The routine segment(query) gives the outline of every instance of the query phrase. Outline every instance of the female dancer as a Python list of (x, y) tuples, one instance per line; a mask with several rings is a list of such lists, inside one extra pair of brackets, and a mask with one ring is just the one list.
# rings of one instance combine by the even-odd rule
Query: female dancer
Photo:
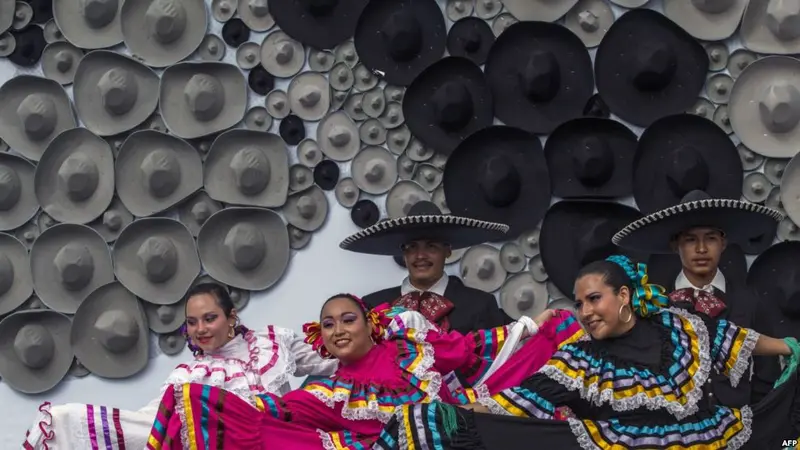
[[(647, 283), (646, 267), (620, 255), (583, 267), (575, 283), (576, 307), (587, 333), (576, 342), (563, 345), (539, 371), (520, 385), (481, 399), (467, 408), (487, 414), (462, 413), (459, 429), (449, 434), (436, 432), (451, 420), (438, 408), (423, 404), (398, 408), (397, 417), (387, 428), (376, 448), (407, 448), (464, 448), (465, 442), (477, 449), (511, 448), (520, 441), (535, 439), (543, 448), (626, 449), (663, 448), (679, 449), (692, 448), (775, 448), (791, 433), (797, 419), (793, 418), (800, 346), (795, 339), (774, 339), (724, 320), (717, 321), (678, 309), (664, 308), (668, 301), (661, 288)], [(725, 373), (734, 387), (745, 373), (752, 355), (781, 355), (787, 358), (786, 368), (774, 391), (757, 405), (732, 408), (720, 404), (707, 394), (711, 372)], [(557, 406), (568, 406), (574, 415), (566, 424), (541, 419), (551, 419)]]
[(33, 427), (27, 432), (24, 449), (45, 449), (54, 450), (98, 448), (113, 449), (140, 449), (145, 447), (162, 396), (170, 386), (191, 382), (225, 389), (233, 395), (251, 401), (254, 395), (270, 393), (280, 395), (289, 391), (289, 376), (329, 375), (336, 370), (337, 361), (324, 359), (291, 330), (269, 326), (264, 331), (254, 332), (241, 325), (227, 289), (217, 283), (203, 283), (192, 288), (187, 295), (185, 331), (188, 345), (194, 354), (194, 360), (177, 366), (166, 380), (158, 397), (138, 411), (126, 411), (99, 405), (69, 404), (52, 406), (48, 403), (43, 404)]
[[(269, 393), (256, 397), (258, 409), (239, 399), (229, 397), (224, 390), (189, 384), (168, 389), (164, 396), (150, 441), (149, 449), (210, 448), (320, 450), (325, 449), (364, 449), (371, 446), (398, 405), (437, 400), (450, 403), (460, 402), (442, 383), (442, 375), (456, 370), (469, 380), (479, 379), (504, 345), (508, 328), (503, 327), (462, 335), (454, 331), (444, 333), (417, 312), (391, 310), (384, 304), (370, 312), (358, 297), (342, 293), (327, 300), (321, 309), (320, 322), (305, 325), (308, 341), (326, 357), (333, 357), (341, 363), (337, 372), (330, 378), (313, 382), (280, 398)], [(570, 326), (553, 326), (553, 333), (541, 336), (543, 340), (563, 341), (574, 335), (580, 327), (572, 321)], [(553, 316), (553, 311), (545, 311), (534, 321), (539, 325)], [(535, 333), (539, 327), (528, 317), (528, 335)]]

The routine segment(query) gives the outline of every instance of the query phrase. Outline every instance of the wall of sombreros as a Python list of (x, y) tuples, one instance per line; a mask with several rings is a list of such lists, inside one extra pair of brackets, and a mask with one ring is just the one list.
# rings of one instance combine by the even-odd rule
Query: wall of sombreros
[[(182, 296), (193, 283), (211, 278), (229, 285), (247, 326), (282, 325), (299, 331), (327, 297), (342, 290), (362, 294), (400, 283), (401, 261), (343, 251), (337, 245), (347, 235), (385, 219), (402, 217), (416, 201), (431, 200), (445, 212), (510, 224), (508, 240), (454, 252), (446, 269), (471, 286), (497, 294), (502, 307), (512, 316), (534, 315), (549, 305), (570, 308), (571, 280), (581, 264), (617, 251), (609, 240), (625, 223), (678, 202), (696, 188), (718, 198), (743, 198), (787, 213), (777, 228), (755, 230), (744, 247), (730, 246), (723, 256), (723, 270), (730, 280), (746, 280), (774, 304), (774, 322), (782, 334), (797, 333), (796, 272), (788, 263), (800, 253), (800, 162), (794, 141), (800, 134), (800, 61), (786, 55), (800, 53), (800, 12), (778, 1), (510, 0), (423, 0), (302, 2), (251, 0), (141, 0), (82, 2), (0, 1), (0, 78), (0, 316), (0, 403), (13, 411), (0, 425), (0, 447), (18, 445), (40, 402), (90, 402), (134, 409), (149, 401), (175, 363), (191, 356), (178, 329), (183, 319)], [(680, 267), (675, 255), (627, 254), (651, 263), (651, 279), (669, 286)]]

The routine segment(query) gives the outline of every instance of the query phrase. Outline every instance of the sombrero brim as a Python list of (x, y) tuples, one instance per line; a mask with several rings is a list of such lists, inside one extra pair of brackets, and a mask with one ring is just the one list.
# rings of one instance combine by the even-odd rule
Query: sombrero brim
[[(133, 222), (124, 229), (115, 242), (112, 252), (114, 271), (120, 283), (137, 297), (154, 304), (165, 305), (173, 304), (181, 300), (201, 271), (201, 266), (194, 239), (190, 231), (181, 223), (173, 219), (158, 217), (141, 219)], [(178, 254), (178, 262), (175, 274), (163, 283), (151, 283), (143, 272), (137, 254), (141, 245), (148, 237), (163, 236), (172, 241)]]
[(340, 248), (358, 253), (393, 256), (402, 255), (402, 245), (415, 240), (427, 239), (447, 242), (453, 250), (464, 248), (490, 241), (496, 241), (502, 239), (509, 229), (507, 225), (451, 215), (421, 215), (419, 216), (408, 216), (384, 221), (371, 226), (348, 237), (340, 243)]
[(12, 169), (16, 173), (20, 180), (20, 197), (14, 206), (9, 210), (0, 212), (0, 231), (5, 231), (14, 230), (22, 226), (36, 215), (39, 209), (39, 204), (36, 198), (34, 185), (35, 173), (35, 166), (25, 159), (9, 153), (0, 153), (0, 166), (6, 166)]
[(14, 278), (11, 286), (6, 292), (0, 295), (0, 316), (9, 313), (24, 303), (33, 293), (33, 284), (29, 261), (28, 250), (20, 241), (13, 236), (5, 233), (0, 233), (0, 253), (9, 259), (14, 271)]
[(729, 8), (719, 13), (708, 13), (694, 6), (691, 1), (679, 0), (667, 0), (664, 4), (664, 15), (677, 24), (695, 38), (706, 41), (720, 41), (729, 38), (735, 32), (741, 21), (745, 8), (750, 0), (737, 0), (731, 4)]
[[(187, 139), (199, 138), (231, 128), (243, 119), (247, 108), (247, 83), (239, 68), (230, 64), (214, 62), (186, 62), (173, 65), (164, 70), (159, 87), (159, 106), (162, 118), (169, 131), (180, 138)], [(210, 120), (202, 122), (197, 120), (189, 109), (184, 96), (184, 88), (191, 77), (199, 73), (203, 73), (218, 79), (223, 89), (224, 95), (224, 103), (222, 109), (217, 116)]]
[[(45, 310), (32, 310), (12, 314), (0, 321), (0, 375), (7, 384), (17, 391), (27, 394), (38, 394), (49, 390), (56, 386), (68, 372), (74, 358), (74, 352), (69, 340), (71, 325), (70, 319), (66, 316), (53, 311)], [(54, 346), (53, 359), (44, 367), (40, 369), (31, 369), (24, 365), (18, 358), (14, 349), (14, 344), (16, 333), (20, 328), (29, 323), (36, 323), (44, 326), (52, 335)]]
[[(93, 51), (85, 56), (79, 63), (75, 74), (73, 88), (76, 110), (85, 127), (99, 136), (112, 136), (128, 131), (140, 125), (153, 114), (158, 104), (158, 96), (159, 78), (152, 70), (137, 61), (115, 52), (107, 51)], [(137, 97), (130, 111), (122, 115), (112, 115), (103, 107), (102, 102), (98, 100), (98, 84), (107, 71), (113, 68), (121, 69), (130, 73), (135, 80), (137, 88)]]
[(781, 212), (767, 207), (738, 200), (724, 199), (706, 199), (682, 203), (648, 215), (631, 223), (614, 235), (612, 242), (624, 248), (650, 253), (672, 253), (671, 240), (679, 233), (693, 227), (702, 227), (717, 228), (725, 232), (727, 242), (745, 246), (751, 241), (768, 234), (774, 236), (778, 223), (785, 217)]
[[(12, 148), (31, 161), (38, 161), (41, 157), (50, 141), (63, 131), (74, 128), (78, 125), (73, 112), (71, 101), (62, 87), (56, 81), (29, 75), (16, 75), (0, 86), (0, 137)], [(28, 95), (35, 93), (49, 95), (55, 105), (56, 123), (50, 135), (46, 138), (39, 141), (33, 141), (29, 139), (20, 123), (17, 110), (20, 104)]]
[(186, 20), (185, 32), (176, 40), (168, 44), (160, 44), (145, 31), (149, 30), (147, 12), (152, 2), (148, 0), (127, 0), (121, 5), (119, 21), (124, 42), (130, 51), (150, 67), (161, 68), (169, 66), (183, 60), (192, 54), (200, 45), (205, 36), (208, 25), (208, 14), (204, 0), (183, 0), (177, 4), (184, 9)]
[[(436, 0), (394, 0), (388, 1), (368, 2), (358, 20), (354, 35), (354, 43), (361, 62), (370, 70), (382, 72), (382, 77), (387, 83), (397, 86), (407, 86), (427, 67), (442, 58), (445, 50), (447, 31), (443, 13)], [(383, 25), (392, 14), (403, 9), (411, 9), (415, 17), (419, 20), (422, 36), (422, 41), (420, 53), (407, 62), (398, 62), (391, 58), (385, 46), (385, 40), (380, 38)]]
[[(279, 214), (267, 209), (250, 207), (235, 207), (221, 210), (210, 217), (200, 230), (197, 240), (200, 257), (207, 272), (213, 279), (237, 288), (257, 291), (269, 288), (281, 278), (285, 272), (290, 258), (290, 251), (288, 231)], [(240, 223), (251, 223), (261, 230), (266, 244), (265, 256), (258, 266), (246, 272), (239, 271), (228, 256), (229, 252), (224, 243), (227, 234), (233, 226)]]
[(317, 16), (310, 13), (303, 2), (287, 2), (278, 7), (270, 9), (270, 13), (279, 27), (295, 39), (302, 43), (321, 50), (331, 49), (355, 34), (357, 21), (369, 0), (349, 0), (345, 2), (338, 2), (330, 14)]
[[(447, 57), (424, 70), (411, 84), (407, 89), (402, 102), (403, 114), (405, 122), (412, 134), (434, 150), (449, 155), (462, 141), (475, 132), (492, 124), (494, 113), (491, 91), (481, 69), (467, 58)], [(462, 82), (469, 92), (473, 110), (473, 114), (465, 126), (455, 131), (448, 131), (437, 124), (434, 107), (431, 100), (435, 92), (450, 80)]]
[[(147, 324), (147, 319), (143, 308), (134, 294), (125, 289), (120, 282), (112, 282), (104, 285), (95, 290), (80, 307), (73, 318), (73, 324), (69, 338), (77, 358), (90, 372), (100, 377), (109, 378), (123, 378), (131, 376), (143, 370), (147, 366), (149, 350), (149, 330)], [(95, 332), (94, 324), (100, 314), (106, 311), (117, 309), (122, 310), (134, 317), (137, 323), (139, 331), (139, 336), (135, 345), (123, 353), (112, 353), (105, 348)]]
[[(34, 180), (34, 185), (36, 196), (43, 210), (58, 222), (85, 224), (98, 218), (110, 205), (114, 195), (114, 156), (108, 143), (85, 128), (75, 128), (64, 132), (53, 139), (37, 165)], [(63, 163), (76, 152), (82, 152), (96, 167), (98, 178), (98, 184), (89, 198), (79, 202), (72, 200), (64, 187), (59, 181), (59, 172)]]
[[(130, 134), (121, 146), (114, 165), (118, 196), (126, 208), (137, 217), (146, 217), (169, 209), (198, 191), (203, 185), (203, 163), (199, 152), (187, 142), (173, 136), (153, 130), (142, 130)], [(141, 165), (150, 152), (159, 148), (174, 155), (180, 167), (180, 182), (173, 192), (159, 199), (150, 193), (147, 184), (142, 178)]]
[(118, 2), (117, 16), (104, 27), (97, 29), (91, 28), (84, 19), (82, 11), (82, 2), (57, 2), (53, 2), (53, 18), (67, 41), (80, 48), (87, 49), (98, 49), (109, 48), (121, 43), (123, 39), (120, 16), (122, 10), (123, 2)]
[[(676, 24), (658, 12), (647, 9), (636, 9), (621, 16), (610, 28), (597, 49), (594, 66), (597, 89), (613, 113), (628, 122), (638, 126), (647, 127), (658, 118), (687, 111), (696, 100), (706, 82), (709, 60), (704, 48), (690, 35)], [(632, 49), (641, 43), (643, 38), (652, 41), (662, 41), (674, 50), (678, 62), (673, 79), (660, 91), (640, 91), (631, 81), (631, 72), (636, 66), (633, 60), (637, 54)]]
[[(93, 229), (85, 225), (67, 224), (57, 224), (43, 232), (34, 242), (30, 252), (30, 264), (34, 287), (36, 293), (43, 303), (55, 311), (67, 314), (74, 314), (82, 303), (96, 288), (114, 280), (114, 272), (112, 266), (112, 259), (105, 239)], [(60, 276), (54, 262), (56, 256), (63, 246), (71, 243), (79, 243), (87, 248), (92, 257), (93, 269), (91, 280), (80, 290), (68, 290), (59, 281)]]
[(745, 48), (755, 53), (766, 54), (794, 55), (800, 52), (800, 40), (796, 39), (791, 39), (783, 40), (774, 34), (767, 25), (768, 17), (767, 11), (770, 1), (749, 1), (741, 20), (739, 32), (739, 36), (742, 43)]
[[(560, 24), (541, 22), (519, 22), (510, 26), (497, 38), (488, 55), (484, 71), (494, 99), (495, 115), (507, 125), (517, 127), (536, 134), (549, 134), (560, 124), (568, 120), (582, 116), (584, 107), (594, 92), (594, 76), (591, 57), (580, 38)], [(532, 101), (525, 94), (517, 75), (527, 62), (522, 56), (538, 49), (550, 51), (558, 63), (560, 82), (557, 92), (553, 98), (547, 101)]]

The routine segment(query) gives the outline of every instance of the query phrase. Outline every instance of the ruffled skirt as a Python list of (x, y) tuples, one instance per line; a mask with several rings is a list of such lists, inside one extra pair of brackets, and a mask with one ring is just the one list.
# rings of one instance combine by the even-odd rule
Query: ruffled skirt
[(406, 449), (446, 449), (500, 450), (525, 448), (533, 442), (537, 448), (552, 448), (562, 450), (669, 448), (673, 450), (684, 449), (747, 449), (760, 450), (780, 447), (783, 440), (797, 438), (800, 421), (797, 374), (757, 404), (739, 409), (718, 407), (713, 413), (689, 417), (681, 421), (656, 425), (634, 419), (601, 421), (570, 419), (565, 422), (476, 413), (458, 408), (455, 421), (452, 412), (438, 404), (411, 405), (398, 408), (393, 419), (384, 430), (375, 446), (375, 450)]

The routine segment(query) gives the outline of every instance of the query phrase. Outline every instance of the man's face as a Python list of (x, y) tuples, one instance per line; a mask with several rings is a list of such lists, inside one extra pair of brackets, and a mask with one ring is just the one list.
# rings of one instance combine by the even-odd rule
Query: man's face
[(402, 247), (403, 255), (406, 266), (409, 272), (409, 277), (412, 282), (430, 283), (434, 283), (440, 279), (444, 273), (445, 260), (452, 254), (449, 245), (438, 241), (424, 240), (410, 241)]
[(697, 227), (688, 230), (680, 234), (675, 240), (674, 244), (682, 262), (683, 269), (688, 272), (701, 277), (710, 276), (714, 275), (718, 267), (721, 255), (726, 246), (726, 241), (723, 233), (716, 229), (710, 228)]

